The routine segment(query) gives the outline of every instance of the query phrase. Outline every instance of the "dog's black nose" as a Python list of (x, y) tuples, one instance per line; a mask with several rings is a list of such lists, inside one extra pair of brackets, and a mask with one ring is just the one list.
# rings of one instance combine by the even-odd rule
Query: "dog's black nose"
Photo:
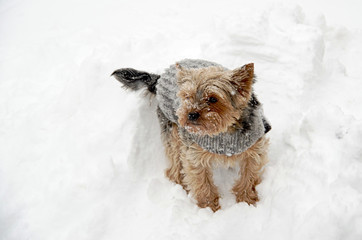
[(201, 115), (197, 112), (192, 112), (188, 114), (188, 119), (191, 121), (196, 121), (200, 116)]

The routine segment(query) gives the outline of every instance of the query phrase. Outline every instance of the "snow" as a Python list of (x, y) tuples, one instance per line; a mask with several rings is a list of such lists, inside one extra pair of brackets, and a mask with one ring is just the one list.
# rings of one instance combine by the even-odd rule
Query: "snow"
[[(31, 239), (314, 239), (362, 239), (362, 93), (362, 58), (361, 3), (356, 1), (299, 1), (288, 2), (262, 1), (173, 1), (160, 0), (150, 1), (87, 1), (3, 0), (0, 5), (0, 230), (0, 239), (8, 240)], [(160, 139), (154, 103), (140, 94), (125, 91), (110, 75), (116, 68), (127, 67), (158, 73), (182, 58), (199, 58), (217, 62), (231, 69), (253, 61), (258, 79), (255, 88), (273, 128), (268, 134), (271, 140), (270, 161), (266, 167), (262, 182), (257, 188), (261, 199), (256, 208), (243, 203), (236, 204), (229, 190), (237, 173), (235, 169), (217, 169), (214, 177), (223, 195), (221, 200), (222, 210), (214, 213), (209, 209), (200, 209), (181, 187), (168, 181), (163, 172), (167, 165)]]

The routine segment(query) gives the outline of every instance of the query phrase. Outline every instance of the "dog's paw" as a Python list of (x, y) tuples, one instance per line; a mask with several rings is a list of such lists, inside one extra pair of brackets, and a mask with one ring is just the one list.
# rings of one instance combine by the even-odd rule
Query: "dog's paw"
[(240, 192), (234, 192), (234, 193), (236, 197), (236, 201), (237, 203), (241, 202), (245, 202), (249, 204), (250, 205), (254, 205), (254, 207), (259, 200), (258, 195), (258, 194), (255, 190), (245, 191), (247, 190)]
[(173, 170), (175, 169), (170, 168), (168, 169), (166, 169), (165, 173), (166, 177), (168, 177), (170, 181), (171, 181), (182, 186), (184, 190), (188, 193), (189, 193), (189, 189), (187, 189), (187, 186), (183, 183), (184, 175), (178, 171)]
[(177, 170), (176, 172), (174, 168), (168, 168), (167, 170), (166, 168), (165, 174), (169, 179), (171, 181), (177, 184), (181, 184), (182, 182), (182, 176)]
[(198, 201), (198, 205), (200, 208), (204, 208), (209, 207), (211, 208), (213, 212), (215, 212), (221, 208), (221, 206), (219, 204), (219, 198), (218, 196), (214, 198), (212, 199), (213, 198), (208, 198), (201, 200), (203, 201)]

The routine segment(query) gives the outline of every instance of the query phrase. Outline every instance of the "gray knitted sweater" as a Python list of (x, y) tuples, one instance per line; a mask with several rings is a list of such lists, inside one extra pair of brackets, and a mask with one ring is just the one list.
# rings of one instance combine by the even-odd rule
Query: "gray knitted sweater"
[[(182, 127), (179, 128), (181, 136), (186, 140), (197, 143), (199, 145), (204, 149), (213, 153), (227, 155), (229, 156), (242, 153), (250, 147), (267, 132), (271, 129), (270, 125), (264, 116), (262, 107), (254, 94), (253, 93), (251, 99), (242, 116), (239, 121), (241, 128), (232, 133), (220, 133), (219, 135), (213, 136), (204, 135), (204, 136), (190, 133)], [(156, 88), (157, 92), (156, 97), (158, 102), (160, 123), (165, 122), (168, 120), (179, 125), (177, 119), (176, 110), (180, 107), (181, 103), (179, 98), (176, 96), (179, 90), (176, 77), (176, 69), (175, 65), (171, 65), (161, 76), (157, 83)], [(202, 68), (212, 66), (222, 66), (220, 65), (209, 61), (185, 59), (185, 60), (178, 62), (183, 68)]]

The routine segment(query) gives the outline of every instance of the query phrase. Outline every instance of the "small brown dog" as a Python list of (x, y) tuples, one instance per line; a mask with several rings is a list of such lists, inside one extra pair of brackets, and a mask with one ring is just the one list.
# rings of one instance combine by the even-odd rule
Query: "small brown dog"
[(161, 127), (163, 143), (165, 147), (167, 156), (170, 161), (170, 166), (166, 171), (166, 176), (172, 181), (180, 185), (196, 199), (200, 208), (209, 207), (214, 211), (220, 209), (219, 200), (220, 196), (217, 188), (213, 182), (213, 169), (214, 165), (235, 166), (240, 166), (239, 176), (232, 189), (237, 202), (245, 202), (249, 204), (255, 204), (259, 199), (255, 188), (261, 181), (262, 168), (267, 162), (268, 139), (264, 136), (271, 128), (263, 114), (261, 105), (252, 90), (252, 86), (255, 81), (253, 64), (247, 64), (242, 67), (231, 71), (217, 64), (201, 60), (191, 60), (187, 59), (173, 65), (161, 76), (131, 69), (119, 69), (112, 74), (127, 87), (134, 90), (146, 86), (151, 93), (157, 94), (158, 106), (158, 114)]

